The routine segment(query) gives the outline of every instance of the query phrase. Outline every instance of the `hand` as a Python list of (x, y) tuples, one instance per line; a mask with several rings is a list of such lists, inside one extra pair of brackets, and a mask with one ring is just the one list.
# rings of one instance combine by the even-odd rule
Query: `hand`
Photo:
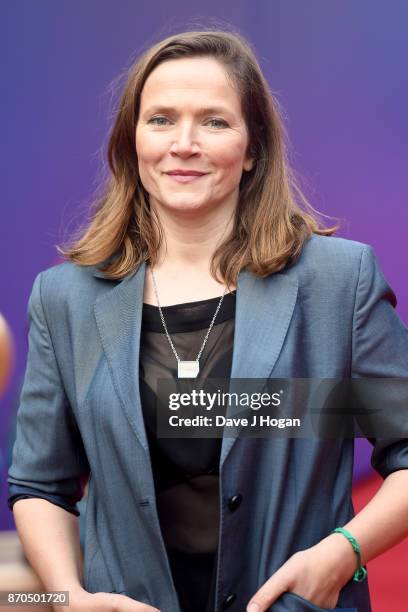
[(338, 600), (340, 590), (353, 575), (357, 567), (355, 554), (351, 545), (343, 535), (338, 533), (330, 535), (311, 548), (297, 552), (286, 561), (251, 598), (246, 608), (247, 612), (265, 612), (284, 592), (289, 591), (294, 593), (322, 608), (334, 608)]
[[(139, 602), (127, 596), (120, 594), (100, 592), (92, 594), (83, 589), (78, 590), (70, 593), (70, 603), (67, 612), (160, 612), (158, 609), (147, 604)], [(61, 612), (61, 606), (57, 609)]]

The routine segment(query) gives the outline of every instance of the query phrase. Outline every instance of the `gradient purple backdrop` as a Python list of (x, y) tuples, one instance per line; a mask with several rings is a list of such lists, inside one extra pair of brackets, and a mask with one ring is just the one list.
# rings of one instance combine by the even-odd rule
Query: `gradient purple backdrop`
[[(0, 308), (12, 328), (17, 348), (16, 370), (0, 410), (0, 449), (9, 461), (9, 433), (24, 372), (27, 346), (27, 302), (35, 274), (58, 261), (54, 247), (80, 220), (94, 188), (102, 149), (109, 129), (110, 84), (144, 46), (197, 23), (236, 27), (252, 41), (269, 84), (282, 104), (292, 147), (291, 162), (305, 179), (307, 194), (318, 210), (344, 220), (340, 235), (373, 245), (385, 275), (398, 296), (398, 314), (408, 322), (408, 289), (405, 278), (407, 251), (407, 132), (408, 84), (406, 72), (408, 4), (402, 0), (386, 3), (379, 0), (308, 0), (234, 0), (198, 2), (109, 0), (61, 0), (21, 1), (0, 5), (2, 57), (6, 59), (2, 82), (2, 190), (0, 252), (3, 269)], [(356, 477), (368, 472), (371, 448), (365, 440), (357, 442)], [(5, 467), (0, 484), (0, 528), (13, 528), (12, 517), (6, 507)]]

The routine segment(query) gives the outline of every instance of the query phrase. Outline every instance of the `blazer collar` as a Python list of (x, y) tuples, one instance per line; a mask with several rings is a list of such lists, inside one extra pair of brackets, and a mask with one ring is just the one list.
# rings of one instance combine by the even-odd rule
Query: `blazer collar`
[[(261, 278), (244, 269), (239, 272), (236, 295), (236, 314), (231, 378), (266, 378), (270, 377), (283, 345), (292, 316), (298, 293), (298, 281), (296, 275), (286, 271)], [(94, 305), (94, 311), (103, 349), (109, 364), (113, 382), (128, 420), (138, 439), (148, 453), (148, 445), (141, 405), (139, 385), (139, 353), (143, 299), (146, 265), (144, 261), (136, 271), (127, 276), (110, 290), (98, 297)], [(220, 468), (237, 438), (223, 437)], [(99, 270), (95, 270), (94, 276), (105, 278)]]

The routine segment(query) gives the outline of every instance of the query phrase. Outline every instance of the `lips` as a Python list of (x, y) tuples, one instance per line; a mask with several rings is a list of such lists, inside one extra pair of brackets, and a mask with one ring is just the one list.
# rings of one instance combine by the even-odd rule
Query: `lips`
[(201, 176), (207, 173), (191, 170), (175, 170), (173, 171), (167, 172), (166, 174), (173, 176)]
[(174, 181), (178, 183), (190, 183), (199, 181), (200, 178), (204, 178), (207, 174), (198, 173), (194, 174), (179, 174), (167, 173), (168, 178), (172, 181)]

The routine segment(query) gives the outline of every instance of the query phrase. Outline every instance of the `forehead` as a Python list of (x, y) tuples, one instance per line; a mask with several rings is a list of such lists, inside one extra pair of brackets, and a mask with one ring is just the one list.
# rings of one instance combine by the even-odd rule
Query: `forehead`
[(155, 68), (147, 79), (142, 90), (140, 103), (142, 108), (152, 104), (168, 104), (172, 101), (196, 100), (199, 104), (206, 100), (211, 100), (212, 104), (227, 104), (238, 111), (240, 107), (240, 99), (229, 78), (223, 66), (213, 58), (202, 57), (204, 58), (184, 58), (165, 61)]

